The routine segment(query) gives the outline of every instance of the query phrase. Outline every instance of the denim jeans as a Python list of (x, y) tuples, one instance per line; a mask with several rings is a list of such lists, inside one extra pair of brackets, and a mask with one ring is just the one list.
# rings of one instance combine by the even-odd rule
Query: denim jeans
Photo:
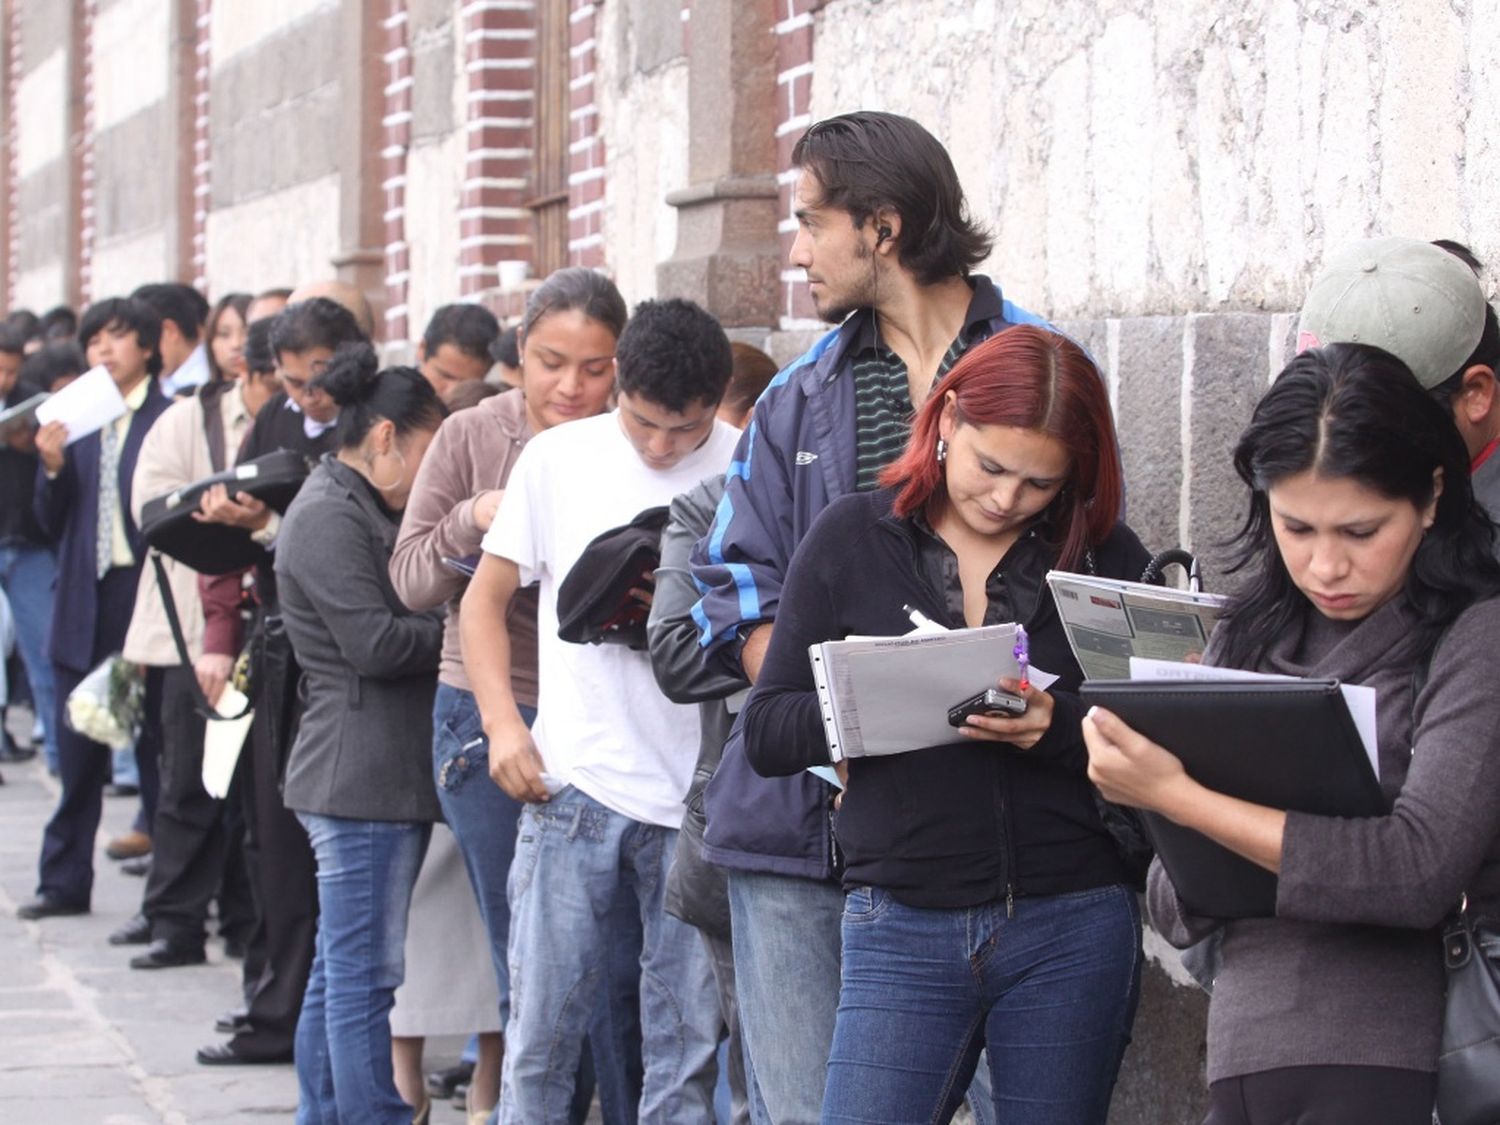
[(609, 918), (621, 888), (634, 891), (642, 928), (640, 1001), (644, 1072), (639, 1118), (643, 1125), (711, 1122), (720, 1014), (708, 957), (697, 931), (662, 910), (663, 889), (675, 848), (677, 830), (639, 822), (615, 813), (572, 786), (545, 803), (524, 806), (508, 885), (512, 917), (509, 946), (511, 998), (499, 1117), (504, 1125), (560, 1125), (567, 1120), (582, 1039), (610, 969), (612, 934)]
[(53, 667), (47, 654), (56, 580), (56, 558), (52, 547), (19, 545), (0, 547), (0, 582), (9, 600), (14, 619), (17, 644), (31, 687), (35, 715), (42, 721), (45, 732), (44, 745), (46, 762), (53, 775), (59, 771), (59, 763), (55, 724), (55, 691)]
[(410, 898), (430, 834), (429, 823), (366, 821), (298, 813), (316, 856), (319, 908), (315, 956), (296, 1031), (295, 1058), (299, 1089), (297, 1125), (409, 1125), (413, 1112), (396, 1091), (393, 1077), (389, 1017), (396, 989), (404, 978), (404, 947)]
[[(488, 747), (474, 694), (439, 682), (433, 712), (435, 786), (443, 811), (460, 849), (491, 944), (491, 953), (498, 984), (501, 1027), (509, 1020), (510, 988), (507, 947), (511, 915), (507, 887), (522, 806), (493, 782), (488, 773)], [(627, 894), (615, 913), (616, 948), (623, 961), (600, 996), (600, 1006), (588, 1033), (593, 1066), (584, 1066), (585, 1084), (597, 1086), (602, 1111), (609, 1122), (633, 1122), (640, 1094), (638, 1004), (633, 996), (611, 1002), (614, 993), (638, 991), (639, 926)], [(576, 1120), (586, 1118), (593, 1091), (582, 1089)], [(535, 718), (535, 709), (522, 705), (521, 712), (529, 727)]]
[(1103, 1125), (1119, 1066), (1129, 1036), (1141, 984), (1140, 917), (1136, 896), (1128, 887), (1112, 886), (1063, 895), (1017, 898), (1010, 918), (1003, 900), (967, 909), (923, 909), (900, 904), (884, 889), (865, 886), (849, 890), (843, 918), (843, 979), (824, 1102), (824, 1123), (945, 1121), (957, 1107), (984, 1047), (988, 1049), (997, 1118), (1037, 1125)]

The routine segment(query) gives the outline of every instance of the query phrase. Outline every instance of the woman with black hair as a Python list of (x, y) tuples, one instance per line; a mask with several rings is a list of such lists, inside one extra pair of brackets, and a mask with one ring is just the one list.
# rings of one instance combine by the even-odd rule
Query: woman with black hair
[(1500, 567), (1490, 553), (1495, 529), (1473, 498), (1464, 445), (1451, 420), (1398, 359), (1366, 345), (1333, 345), (1295, 358), (1261, 401), (1235, 452), (1235, 468), (1250, 490), (1250, 511), (1237, 540), (1237, 565), (1250, 573), (1208, 645), (1204, 662), (1236, 668), (1365, 684), (1378, 692), (1379, 778), (1393, 809), (1381, 818), (1332, 818), (1262, 807), (1208, 789), (1188, 777), (1176, 757), (1099, 708), (1084, 719), (1092, 780), (1113, 800), (1155, 811), (1279, 875), (1275, 917), (1225, 921), (1188, 915), (1159, 863), (1150, 872), (1149, 906), (1156, 928), (1180, 948), (1218, 933), (1221, 957), (1209, 1012), (1208, 1074), (1211, 1124), (1289, 1121), (1431, 1125), (1445, 986), (1437, 926), (1465, 892), (1475, 921), (1500, 921), (1500, 698), (1493, 690), (1493, 641), (1500, 632)]
[(204, 335), (207, 346), (207, 356), (213, 381), (234, 380), (246, 375), (244, 352), (248, 322), (246, 317), (253, 297), (247, 293), (229, 293), (219, 299), (209, 317)]
[(431, 714), (442, 635), (440, 615), (408, 612), (392, 587), (387, 571), (400, 517), (425, 452), (446, 410), (418, 370), (400, 366), (379, 371), (372, 347), (359, 344), (341, 347), (315, 387), (338, 405), (337, 453), (324, 456), (287, 512), (278, 541), (275, 566), (285, 627), (302, 670), (305, 711), (285, 769), (284, 800), (307, 830), (317, 861), (319, 908), (316, 953), (296, 1035), (300, 1122), (411, 1122), (414, 1110), (400, 1098), (393, 1083), (388, 1015), (403, 974), (403, 947), (410, 896), (433, 822), (441, 818), (430, 767)]

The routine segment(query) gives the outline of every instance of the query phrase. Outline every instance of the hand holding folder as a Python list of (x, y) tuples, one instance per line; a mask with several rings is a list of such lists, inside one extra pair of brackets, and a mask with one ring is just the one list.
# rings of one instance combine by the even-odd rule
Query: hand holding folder
[[(1144, 736), (1178, 756), (1190, 777), (1207, 788), (1267, 807), (1327, 816), (1359, 817), (1384, 815), (1389, 808), (1337, 680), (1241, 679), (1194, 681), (1089, 681), (1080, 689), (1084, 705), (1104, 707)], [(1194, 831), (1146, 810), (1146, 828), (1183, 905), (1193, 913), (1217, 919), (1274, 915), (1278, 877)]]

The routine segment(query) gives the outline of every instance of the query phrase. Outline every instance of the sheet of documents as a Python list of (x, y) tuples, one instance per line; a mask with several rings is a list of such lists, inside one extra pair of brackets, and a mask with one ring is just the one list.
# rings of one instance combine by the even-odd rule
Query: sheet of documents
[[(253, 712), (248, 712), (238, 718), (206, 722), (202, 777), (205, 790), (213, 797), (221, 799), (227, 795), (240, 754), (253, 719)], [(247, 697), (232, 686), (225, 686), (214, 709), (221, 715), (236, 715), (246, 707)]]
[(1131, 657), (1147, 657), (1177, 661), (1201, 653), (1225, 603), (1224, 596), (1053, 570), (1046, 576), (1076, 659), (1086, 679), (1128, 679), (1128, 662)]
[[(1197, 680), (1201, 681), (1268, 680), (1290, 681), (1297, 677), (1250, 672), (1236, 669), (1135, 657), (1129, 659), (1129, 678), (1133, 680)], [(1341, 691), (1376, 778), (1380, 777), (1376, 705), (1377, 694), (1375, 689), (1366, 686), (1340, 683)]]
[[(998, 625), (975, 629), (916, 631), (900, 637), (847, 639), (813, 646), (810, 651), (833, 758), (885, 755), (952, 743), (956, 736), (946, 717), (948, 709), (963, 699), (996, 684), (1002, 676), (1019, 677), (1019, 667), (1015, 655), (1016, 626)], [(1031, 682), (1044, 689), (1057, 679), (1033, 666), (1030, 670)]]
[(108, 370), (98, 365), (53, 395), (37, 409), (35, 416), (39, 426), (55, 421), (61, 422), (68, 428), (67, 444), (71, 444), (98, 431), (126, 413), (126, 404)]

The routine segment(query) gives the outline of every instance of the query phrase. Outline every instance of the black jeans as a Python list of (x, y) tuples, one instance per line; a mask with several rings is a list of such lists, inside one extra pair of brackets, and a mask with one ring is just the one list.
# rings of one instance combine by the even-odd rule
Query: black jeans
[[(152, 925), (152, 937), (184, 947), (202, 947), (209, 902), (220, 889), (229, 842), (224, 802), (208, 795), (201, 782), (206, 721), (196, 710), (192, 667), (183, 665), (162, 670), (160, 786), (153, 829), (153, 857), (142, 908)], [(232, 912), (221, 899), (221, 915)]]
[[(318, 911), (316, 862), (305, 829), (283, 803), (280, 785), (285, 746), (296, 735), (296, 710), (272, 723), (264, 694), (259, 699), (245, 754), (250, 756), (250, 785), (241, 789), (249, 835), (247, 850), (259, 904), (265, 966), (249, 998), (248, 1030), (237, 1035), (229, 1042), (243, 1058), (289, 1057), (314, 956)], [(290, 666), (288, 684), (295, 684), (295, 665)]]
[(1431, 1125), (1436, 1093), (1436, 1074), (1388, 1067), (1327, 1065), (1281, 1068), (1221, 1080), (1211, 1084), (1209, 1110), (1202, 1125)]

